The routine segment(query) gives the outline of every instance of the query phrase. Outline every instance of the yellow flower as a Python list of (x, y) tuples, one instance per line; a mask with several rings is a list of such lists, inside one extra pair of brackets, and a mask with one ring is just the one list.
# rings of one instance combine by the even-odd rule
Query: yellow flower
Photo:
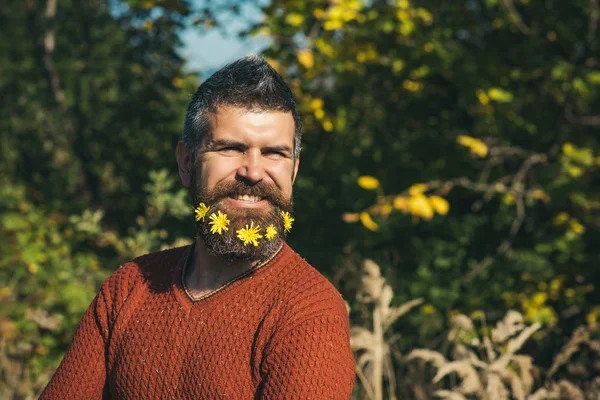
[(295, 220), (295, 219), (291, 217), (291, 215), (287, 212), (281, 211), (281, 214), (283, 218), (284, 230), (285, 232), (289, 232), (291, 230), (292, 226), (292, 224)]
[(265, 238), (269, 240), (273, 240), (276, 236), (277, 235), (277, 231), (273, 224), (270, 224), (266, 229)]
[(200, 203), (196, 209), (195, 210), (195, 220), (198, 221), (204, 221), (204, 219), (210, 208), (210, 207), (205, 205), (204, 203)]
[(260, 225), (254, 226), (252, 220), (249, 227), (247, 223), (245, 227), (237, 231), (237, 236), (244, 244), (245, 247), (249, 244), (253, 244), (254, 246), (258, 246), (259, 242), (257, 240), (263, 237), (259, 232), (261, 228), (260, 229)]
[(211, 233), (215, 234), (216, 233), (221, 234), (225, 231), (228, 231), (228, 226), (230, 222), (228, 219), (226, 214), (223, 214), (220, 210), (216, 213), (211, 214), (210, 219), (209, 225), (212, 225), (210, 229)]

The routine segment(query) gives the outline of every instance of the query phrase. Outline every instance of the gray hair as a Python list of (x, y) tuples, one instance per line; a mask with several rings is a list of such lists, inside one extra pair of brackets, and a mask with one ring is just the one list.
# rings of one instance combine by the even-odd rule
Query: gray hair
[(232, 106), (254, 111), (276, 111), (291, 112), (295, 124), (294, 147), (294, 158), (298, 159), (301, 147), (302, 123), (296, 107), (296, 101), (290, 88), (281, 76), (266, 61), (262, 56), (250, 55), (227, 65), (215, 73), (199, 86), (188, 107), (181, 141), (195, 154), (204, 137), (211, 132), (211, 116), (215, 114), (219, 106)]

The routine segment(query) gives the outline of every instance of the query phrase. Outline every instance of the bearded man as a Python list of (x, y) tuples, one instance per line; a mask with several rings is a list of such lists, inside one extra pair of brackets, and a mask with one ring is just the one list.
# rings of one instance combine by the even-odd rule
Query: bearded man
[(354, 362), (349, 343), (349, 325), (345, 304), (336, 289), (283, 241), (292, 224), (292, 186), (298, 172), (301, 134), (301, 123), (292, 92), (280, 75), (261, 57), (249, 56), (224, 67), (200, 86), (188, 108), (182, 140), (177, 146), (176, 155), (182, 184), (190, 189), (197, 234), (193, 245), (142, 256), (122, 266), (106, 280), (81, 321), (70, 348), (41, 397), (45, 399), (89, 399), (112, 398), (159, 399), (215, 399), (349, 399), (354, 382)]

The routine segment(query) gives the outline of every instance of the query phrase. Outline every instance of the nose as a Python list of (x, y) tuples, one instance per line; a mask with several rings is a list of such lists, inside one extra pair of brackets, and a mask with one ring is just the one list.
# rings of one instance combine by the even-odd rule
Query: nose
[(265, 176), (265, 171), (264, 167), (262, 163), (262, 156), (260, 151), (248, 151), (243, 158), (242, 164), (237, 171), (237, 175), (248, 183), (255, 184), (263, 180)]

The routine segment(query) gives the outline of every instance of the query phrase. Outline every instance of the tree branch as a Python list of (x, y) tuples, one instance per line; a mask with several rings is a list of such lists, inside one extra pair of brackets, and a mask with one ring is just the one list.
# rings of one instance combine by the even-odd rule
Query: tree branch
[(591, 10), (590, 15), (590, 22), (589, 22), (587, 38), (588, 42), (592, 48), (595, 47), (596, 38), (595, 37), (598, 24), (599, 14), (599, 5), (598, 0), (590, 0), (590, 6)]
[[(497, 247), (493, 255), (486, 256), (473, 267), (461, 280), (463, 282), (470, 281), (478, 275), (494, 261), (494, 259), (505, 254), (511, 250), (515, 238), (523, 225), (526, 215), (525, 199), (529, 196), (533, 197), (536, 189), (527, 190), (524, 183), (530, 170), (534, 165), (545, 163), (548, 159), (550, 153), (529, 153), (519, 147), (499, 146), (491, 149), (489, 153), (494, 155), (497, 159), (502, 160), (508, 156), (527, 156), (515, 174), (505, 176), (491, 183), (485, 183), (473, 182), (466, 177), (459, 177), (444, 181), (433, 181), (425, 183), (424, 192), (437, 190), (438, 194), (442, 195), (446, 194), (455, 187), (462, 187), (473, 191), (485, 193), (483, 199), (474, 204), (473, 208), (480, 209), (482, 201), (489, 201), (494, 194), (500, 193), (514, 195), (516, 215), (507, 237)], [(385, 218), (389, 213), (380, 204), (392, 204), (397, 196), (410, 196), (410, 187), (399, 194), (383, 196), (379, 199), (378, 203), (370, 207), (366, 211), (374, 215), (380, 214)]]
[(512, 0), (502, 0), (502, 2), (509, 12), (514, 19), (514, 22), (518, 29), (524, 34), (528, 36), (532, 36), (535, 32), (529, 27), (525, 24), (520, 14), (516, 8)]
[(61, 88), (60, 79), (53, 60), (52, 58), (55, 46), (55, 32), (54, 23), (56, 14), (57, 4), (57, 0), (48, 0), (46, 5), (45, 16), (46, 24), (47, 28), (43, 36), (43, 62), (48, 74), (50, 83), (54, 96), (56, 102), (62, 110), (66, 110), (65, 95)]
[(579, 117), (575, 116), (573, 112), (572, 107), (569, 106), (565, 108), (565, 117), (570, 123), (575, 124), (589, 126), (600, 126), (600, 115), (596, 115)]

